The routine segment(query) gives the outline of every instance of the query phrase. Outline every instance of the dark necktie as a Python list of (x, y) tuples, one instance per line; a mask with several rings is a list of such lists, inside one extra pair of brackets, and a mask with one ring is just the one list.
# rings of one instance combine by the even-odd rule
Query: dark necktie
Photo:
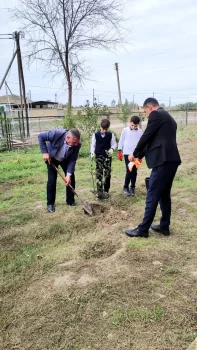
[(66, 158), (67, 157), (70, 147), (67, 143), (66, 145), (66, 150), (65, 151), (64, 158)]

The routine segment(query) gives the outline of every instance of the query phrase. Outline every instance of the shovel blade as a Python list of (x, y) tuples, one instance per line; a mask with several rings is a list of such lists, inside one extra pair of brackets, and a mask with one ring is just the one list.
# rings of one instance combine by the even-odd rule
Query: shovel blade
[(83, 208), (86, 213), (92, 216), (93, 215), (93, 211), (92, 207), (90, 203), (86, 201), (84, 201), (83, 204)]

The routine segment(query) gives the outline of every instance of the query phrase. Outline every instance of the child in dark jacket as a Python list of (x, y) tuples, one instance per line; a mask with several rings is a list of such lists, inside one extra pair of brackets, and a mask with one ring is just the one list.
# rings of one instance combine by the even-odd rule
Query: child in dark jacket
[(112, 155), (114, 150), (117, 146), (114, 134), (108, 131), (111, 122), (107, 119), (102, 119), (100, 125), (100, 130), (92, 135), (92, 140), (91, 147), (90, 151), (92, 160), (96, 156), (96, 168), (97, 188), (97, 192), (98, 198), (103, 199), (108, 199), (109, 195), (108, 193), (110, 188), (111, 172)]

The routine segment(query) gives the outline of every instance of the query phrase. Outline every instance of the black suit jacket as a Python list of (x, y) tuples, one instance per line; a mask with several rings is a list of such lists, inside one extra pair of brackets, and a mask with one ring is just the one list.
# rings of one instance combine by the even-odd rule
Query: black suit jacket
[(176, 137), (177, 125), (175, 121), (169, 113), (163, 109), (159, 109), (151, 112), (149, 116), (148, 123), (146, 128), (133, 153), (134, 157), (141, 158), (145, 155), (146, 160), (148, 168), (153, 168), (161, 165), (165, 162), (176, 162), (180, 164), (181, 162), (180, 156), (178, 150), (176, 141)]

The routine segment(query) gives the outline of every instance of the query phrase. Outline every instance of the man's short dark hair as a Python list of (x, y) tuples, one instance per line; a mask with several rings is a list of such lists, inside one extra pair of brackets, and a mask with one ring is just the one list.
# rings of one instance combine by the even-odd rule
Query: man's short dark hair
[(108, 129), (110, 126), (110, 121), (107, 119), (102, 119), (100, 123), (100, 126), (104, 129)]
[(155, 98), (151, 97), (149, 98), (148, 98), (144, 101), (143, 106), (144, 107), (148, 106), (146, 105), (150, 105), (154, 107), (160, 106), (159, 105), (159, 104), (157, 100)]
[(130, 120), (132, 122), (135, 124), (139, 124), (140, 122), (140, 118), (137, 116), (132, 116)]
[(80, 133), (78, 129), (77, 128), (73, 128), (68, 131), (68, 135), (72, 138), (75, 138), (80, 140)]

